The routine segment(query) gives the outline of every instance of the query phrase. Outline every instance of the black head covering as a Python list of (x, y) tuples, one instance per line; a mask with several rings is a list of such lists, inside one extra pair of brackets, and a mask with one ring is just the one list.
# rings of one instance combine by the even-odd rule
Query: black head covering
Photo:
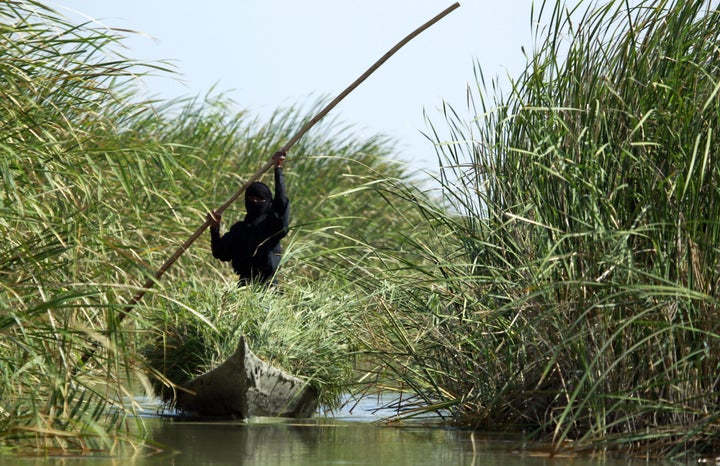
[[(265, 184), (261, 182), (253, 182), (247, 190), (245, 194), (245, 204), (247, 213), (246, 220), (253, 220), (262, 215), (270, 211), (272, 202), (272, 194), (270, 188)], [(253, 197), (261, 198), (262, 202), (251, 202), (248, 198)]]

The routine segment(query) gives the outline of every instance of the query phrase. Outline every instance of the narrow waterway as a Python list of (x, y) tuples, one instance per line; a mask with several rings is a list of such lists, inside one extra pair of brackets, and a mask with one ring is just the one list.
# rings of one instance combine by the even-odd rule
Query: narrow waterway
[(195, 422), (160, 417), (150, 412), (143, 418), (150, 432), (150, 440), (157, 448), (155, 454), (130, 456), (119, 458), (97, 457), (16, 458), (0, 456), (0, 464), (50, 466), (80, 466), (130, 465), (143, 466), (168, 465), (242, 465), (273, 466), (372, 465), (413, 466), (465, 465), (482, 466), (505, 465), (604, 466), (652, 464), (645, 461), (639, 461), (569, 457), (552, 458), (524, 447), (517, 438), (482, 434), (418, 424), (391, 427), (374, 421), (389, 413), (376, 411), (377, 404), (370, 401), (354, 406), (352, 411), (341, 411), (331, 416), (317, 416), (311, 419), (300, 420), (265, 418), (253, 418), (247, 421)]

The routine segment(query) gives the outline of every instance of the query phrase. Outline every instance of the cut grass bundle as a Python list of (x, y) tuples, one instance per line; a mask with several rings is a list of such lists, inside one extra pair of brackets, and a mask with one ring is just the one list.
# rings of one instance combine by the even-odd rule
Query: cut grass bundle
[(352, 383), (355, 353), (348, 338), (348, 303), (339, 301), (332, 293), (323, 293), (296, 280), (280, 289), (267, 289), (260, 286), (238, 287), (233, 283), (221, 288), (188, 284), (173, 291), (176, 304), (167, 306), (152, 316), (151, 326), (156, 336), (144, 343), (143, 349), (148, 365), (156, 375), (155, 389), (168, 403), (173, 401), (173, 386), (167, 382), (181, 384), (219, 365), (234, 352), (240, 338), (244, 336), (253, 352), (268, 363), (286, 372), (306, 379), (318, 391), (320, 403), (326, 409), (336, 408), (341, 396)]

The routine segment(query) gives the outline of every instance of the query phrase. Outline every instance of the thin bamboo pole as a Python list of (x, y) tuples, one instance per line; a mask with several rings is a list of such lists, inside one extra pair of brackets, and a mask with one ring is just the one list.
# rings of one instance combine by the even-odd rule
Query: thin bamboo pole
[[(456, 2), (416, 29), (405, 37), (394, 46), (310, 120), (304, 124), (282, 148), (280, 152), (287, 153), (307, 132), (374, 72), (407, 43), (439, 21), (461, 5)], [(210, 225), (210, 220), (206, 219), (204, 223), (184, 242), (174, 252), (151, 277), (143, 285), (127, 304), (118, 318), (118, 324), (123, 321), (151, 288), (190, 246)], [(256, 181), (268, 170), (274, 165), (274, 160), (270, 159), (253, 175), (223, 204), (213, 212), (220, 215), (239, 197), (244, 193), (251, 184)], [(88, 352), (81, 357), (84, 364), (92, 353)]]

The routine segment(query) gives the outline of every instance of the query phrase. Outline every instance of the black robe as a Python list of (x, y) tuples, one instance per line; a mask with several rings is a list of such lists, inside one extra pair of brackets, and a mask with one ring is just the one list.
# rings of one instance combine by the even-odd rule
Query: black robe
[[(227, 233), (220, 237), (219, 228), (210, 228), (212, 255), (222, 261), (230, 261), (235, 272), (239, 277), (239, 285), (244, 285), (251, 281), (263, 283), (273, 278), (281, 259), (281, 249), (280, 240), (287, 235), (289, 226), (289, 200), (286, 194), (283, 170), (277, 166), (274, 173), (275, 183), (275, 196), (271, 197), (269, 188), (262, 183), (253, 183), (246, 193), (246, 204), (247, 213), (245, 219), (234, 224)], [(249, 194), (263, 197), (268, 201), (259, 206), (247, 200)]]

